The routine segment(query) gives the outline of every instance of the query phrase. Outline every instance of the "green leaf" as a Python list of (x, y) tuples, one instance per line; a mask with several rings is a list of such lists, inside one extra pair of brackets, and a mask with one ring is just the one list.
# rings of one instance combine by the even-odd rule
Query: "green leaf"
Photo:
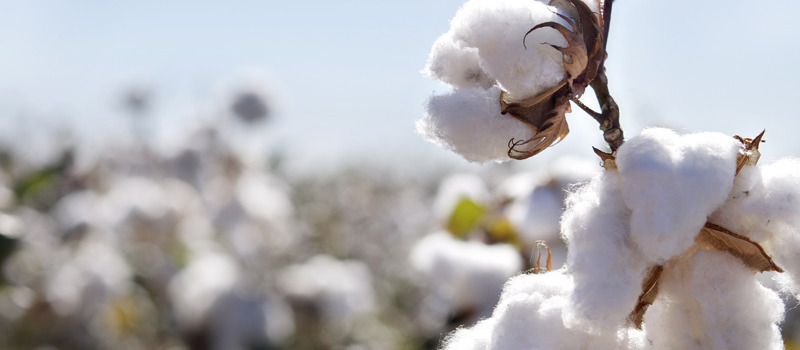
[(466, 197), (462, 197), (457, 204), (449, 216), (446, 227), (448, 231), (456, 237), (461, 238), (465, 238), (469, 232), (476, 228), (481, 221), (486, 212), (486, 207)]

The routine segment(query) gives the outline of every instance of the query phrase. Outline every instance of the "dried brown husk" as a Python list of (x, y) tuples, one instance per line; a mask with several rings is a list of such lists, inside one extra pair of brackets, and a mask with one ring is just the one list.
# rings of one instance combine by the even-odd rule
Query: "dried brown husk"
[(700, 244), (721, 251), (727, 252), (738, 258), (747, 266), (755, 272), (764, 272), (769, 271), (784, 272), (781, 268), (777, 266), (769, 255), (759, 243), (755, 242), (744, 236), (735, 233), (725, 228), (715, 224), (707, 222), (695, 240)]
[(570, 111), (569, 99), (582, 95), (586, 87), (595, 79), (605, 56), (603, 45), (602, 29), (599, 17), (582, 0), (554, 0), (549, 3), (567, 14), (556, 13), (570, 25), (571, 29), (559, 23), (549, 22), (539, 24), (526, 33), (525, 37), (536, 29), (547, 27), (557, 30), (567, 40), (567, 47), (551, 46), (563, 54), (563, 64), (567, 75), (566, 79), (549, 90), (533, 97), (521, 100), (514, 100), (504, 91), (500, 96), (501, 112), (510, 115), (527, 124), (535, 132), (534, 136), (526, 140), (510, 139), (508, 155), (514, 159), (525, 159), (535, 155), (566, 137), (569, 132), (565, 114)]
[(658, 294), (660, 277), (663, 271), (663, 266), (658, 265), (651, 268), (643, 282), (642, 287), (642, 292), (638, 298), (636, 306), (628, 318), (629, 322), (634, 325), (637, 329), (641, 329), (644, 315), (648, 307), (653, 304)]
[(512, 116), (526, 124), (535, 132), (534, 136), (526, 140), (517, 140), (512, 138), (509, 142), (508, 157), (515, 159), (526, 159), (539, 153), (548, 147), (562, 140), (569, 132), (565, 114), (570, 110), (569, 101), (569, 87), (564, 83), (558, 90), (542, 99), (531, 104), (508, 101), (505, 92), (500, 95), (501, 112)]
[(760, 143), (762, 142), (762, 138), (765, 132), (765, 130), (752, 139), (748, 138), (743, 138), (739, 135), (733, 137), (742, 143), (742, 147), (737, 162), (736, 174), (738, 174), (745, 165), (756, 165), (759, 160), (761, 155), (759, 149)]

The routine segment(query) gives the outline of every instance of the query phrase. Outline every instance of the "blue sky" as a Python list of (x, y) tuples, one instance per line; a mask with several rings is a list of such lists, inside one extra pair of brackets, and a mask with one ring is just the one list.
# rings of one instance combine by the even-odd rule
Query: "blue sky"
[[(424, 100), (435, 92), (445, 92), (447, 87), (419, 75), (433, 41), (448, 29), (448, 21), (463, 2), (452, 0), (424, 1), (134, 1), (103, 2), (83, 0), (69, 1), (0, 1), (0, 119), (55, 122), (79, 127), (101, 135), (122, 124), (114, 102), (124, 83), (137, 76), (147, 76), (157, 91), (156, 116), (165, 120), (189, 119), (196, 109), (214, 99), (220, 84), (245, 67), (266, 68), (280, 94), (282, 107), (268, 135), (277, 143), (296, 148), (309, 147), (304, 156), (311, 160), (344, 157), (386, 158), (386, 154), (443, 159), (457, 163), (459, 159), (423, 141), (413, 133), (413, 122), (422, 115)], [(767, 128), (765, 157), (800, 155), (800, 139), (795, 134), (800, 126), (794, 104), (800, 97), (800, 71), (795, 63), (800, 54), (800, 28), (795, 24), (800, 2), (793, 0), (740, 1), (690, 0), (616, 0), (607, 63), (612, 92), (622, 108), (623, 128), (632, 136), (648, 125), (666, 125), (685, 131), (713, 131), (751, 136)], [(577, 111), (570, 118), (574, 135), (555, 148), (589, 154), (589, 146), (602, 144), (593, 121)], [(175, 129), (180, 123), (164, 123)]]

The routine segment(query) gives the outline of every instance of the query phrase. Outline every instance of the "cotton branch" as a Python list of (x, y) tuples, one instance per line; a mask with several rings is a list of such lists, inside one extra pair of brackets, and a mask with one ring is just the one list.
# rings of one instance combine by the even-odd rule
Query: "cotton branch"
[[(615, 101), (611, 96), (608, 87), (608, 79), (605, 73), (605, 57), (603, 57), (598, 69), (598, 74), (591, 84), (601, 107), (600, 119), (598, 121), (600, 124), (600, 128), (604, 133), (604, 139), (609, 145), (613, 154), (624, 142), (624, 135), (619, 122), (619, 108)], [(605, 0), (603, 3), (602, 15), (603, 25), (603, 47), (607, 48), (608, 39), (612, 12), (613, 0)]]

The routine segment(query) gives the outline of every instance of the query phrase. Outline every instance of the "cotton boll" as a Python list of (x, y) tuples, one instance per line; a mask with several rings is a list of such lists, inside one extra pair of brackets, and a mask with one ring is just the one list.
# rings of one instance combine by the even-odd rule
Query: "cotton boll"
[(283, 221), (291, 217), (294, 213), (294, 208), (288, 194), (286, 186), (276, 179), (264, 174), (253, 172), (245, 172), (238, 180), (236, 187), (236, 197), (244, 210), (249, 216), (268, 222)]
[(562, 54), (545, 43), (562, 47), (566, 46), (566, 40), (557, 31), (547, 28), (534, 31), (525, 40), (527, 47), (523, 46), (523, 39), (528, 31), (538, 24), (552, 21), (566, 24), (564, 20), (557, 16), (554, 9), (541, 2), (522, 0), (473, 0), (466, 3), (458, 12), (451, 22), (451, 34), (455, 42), (466, 47), (476, 48), (480, 57), (480, 65), (488, 74), (496, 79), (501, 87), (515, 98), (524, 98), (537, 95), (561, 83), (566, 77)]
[(45, 294), (47, 299), (58, 313), (62, 315), (82, 314), (89, 315), (96, 311), (99, 306), (107, 302), (110, 298), (127, 293), (132, 288), (130, 284), (132, 273), (124, 259), (114, 247), (91, 236), (80, 243), (79, 247), (65, 260), (55, 267), (45, 284)]
[(289, 297), (314, 302), (320, 309), (328, 320), (339, 322), (347, 322), (359, 315), (371, 311), (375, 305), (375, 295), (372, 285), (372, 275), (369, 269), (364, 263), (355, 260), (341, 261), (326, 255), (318, 255), (303, 264), (291, 265), (284, 268), (278, 273), (277, 279), (278, 285)]
[(458, 330), (446, 340), (445, 350), (473, 349), (522, 350), (539, 349), (543, 350), (594, 349), (638, 349), (637, 344), (642, 344), (641, 339), (624, 330), (613, 330), (604, 334), (592, 333), (581, 327), (570, 327), (563, 321), (563, 315), (572, 287), (572, 279), (564, 269), (553, 272), (535, 275), (519, 275), (509, 280), (505, 285), (501, 299), (492, 317), (479, 323), (472, 328)]
[(490, 315), (493, 307), (499, 298), (504, 281), (522, 270), (522, 260), (515, 248), (506, 244), (488, 245), (474, 241), (463, 241), (455, 239), (448, 232), (437, 232), (424, 237), (411, 249), (410, 260), (412, 266), (433, 281), (434, 292), (450, 302), (450, 308), (454, 311), (468, 309), (475, 310), (475, 317), (485, 317)]
[(232, 258), (225, 254), (217, 251), (211, 246), (201, 246), (195, 253), (187, 267), (181, 271), (169, 282), (168, 291), (178, 323), (183, 329), (191, 329), (199, 326), (207, 316), (218, 299), (234, 288), (240, 276), (240, 268)]
[(797, 232), (796, 227), (800, 226), (800, 174), (800, 160), (792, 159), (784, 159), (771, 164), (755, 167), (744, 167), (746, 168), (756, 168), (749, 171), (756, 173), (756, 184), (748, 190), (735, 193), (729, 201), (717, 213), (721, 220), (730, 221), (738, 221), (745, 232), (740, 234), (750, 235), (749, 231), (758, 233), (756, 240), (769, 237), (771, 233), (779, 230), (785, 232)]
[(682, 136), (668, 129), (652, 128), (626, 142), (618, 151), (617, 162), (623, 185), (622, 190), (626, 206), (632, 210), (631, 223), (631, 236), (646, 257), (652, 262), (660, 264), (685, 251), (694, 244), (694, 238), (705, 224), (707, 217), (727, 199), (732, 188), (740, 144), (733, 138), (718, 133), (702, 133)]
[(800, 160), (794, 159), (784, 159), (771, 164), (759, 166), (761, 178), (761, 182), (741, 198), (733, 198), (718, 212), (719, 216), (731, 220), (738, 219), (742, 224), (743, 234), (754, 236), (760, 239), (767, 239), (763, 242), (768, 253), (772, 254), (777, 265), (785, 269), (793, 283), (790, 284), (793, 293), (800, 294), (800, 257), (797, 253), (800, 247), (800, 182)]
[(493, 319), (487, 319), (479, 322), (474, 326), (469, 328), (460, 328), (449, 335), (445, 340), (442, 347), (443, 350), (488, 350), (492, 334), (492, 331), (495, 327)]
[(507, 211), (509, 219), (519, 231), (524, 241), (530, 244), (538, 240), (543, 240), (550, 241), (558, 238), (559, 230), (559, 222), (562, 210), (562, 197), (554, 188), (547, 186), (538, 186), (531, 191), (528, 196), (511, 204)]
[(761, 285), (754, 279), (751, 271), (738, 259), (724, 252), (712, 251), (699, 251), (691, 257), (680, 260), (668, 266), (661, 277), (659, 298), (648, 310), (644, 319), (648, 335), (654, 349), (704, 349), (735, 350), (766, 349), (771, 350), (784, 349), (778, 324), (782, 321), (784, 306), (777, 294)]
[(454, 41), (449, 32), (437, 39), (433, 46), (426, 67), (422, 72), (432, 78), (440, 80), (457, 88), (473, 88), (480, 87), (487, 89), (492, 86), (495, 82), (480, 66), (480, 60), (477, 49), (468, 47), (462, 47)]
[(574, 327), (579, 327), (607, 333), (622, 326), (635, 306), (637, 298), (641, 292), (641, 284), (650, 266), (630, 238), (630, 222), (631, 212), (625, 205), (621, 194), (622, 180), (616, 171), (607, 171), (568, 197), (567, 206), (562, 223), (563, 234), (568, 246), (566, 267), (574, 280), (574, 289), (569, 297), (569, 303), (565, 307), (566, 321)]
[(416, 123), (416, 130), (425, 139), (444, 148), (455, 152), (472, 162), (503, 162), (511, 159), (508, 155), (509, 148), (508, 144), (510, 139), (527, 140), (535, 134), (528, 125), (508, 115), (501, 115), (499, 102), (500, 88), (494, 87), (486, 91), (481, 88), (463, 89), (456, 90), (446, 95), (433, 96), (428, 102), (426, 115)]

